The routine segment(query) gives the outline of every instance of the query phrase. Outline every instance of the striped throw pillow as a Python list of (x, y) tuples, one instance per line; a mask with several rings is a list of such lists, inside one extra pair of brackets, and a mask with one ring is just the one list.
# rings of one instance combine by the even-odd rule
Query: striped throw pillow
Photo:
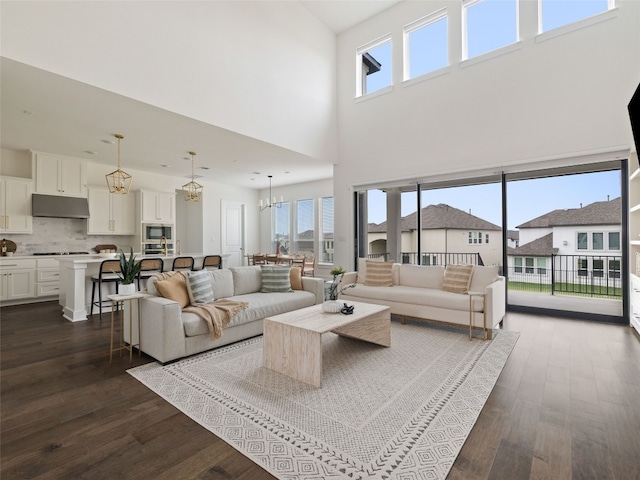
[(366, 265), (365, 281), (364, 284), (368, 286), (380, 286), (389, 287), (393, 286), (392, 273), (393, 262), (387, 262), (371, 261), (367, 260)]
[(445, 269), (442, 289), (454, 293), (467, 293), (468, 291), (474, 266), (472, 265), (447, 265)]
[(265, 293), (280, 292), (289, 292), (293, 291), (291, 287), (290, 276), (290, 266), (274, 265), (261, 265), (261, 275), (262, 283), (261, 292)]
[(188, 290), (191, 305), (201, 305), (213, 302), (214, 300), (214, 294), (211, 281), (211, 275), (209, 271), (204, 270), (202, 271), (193, 271), (186, 272), (188, 277)]

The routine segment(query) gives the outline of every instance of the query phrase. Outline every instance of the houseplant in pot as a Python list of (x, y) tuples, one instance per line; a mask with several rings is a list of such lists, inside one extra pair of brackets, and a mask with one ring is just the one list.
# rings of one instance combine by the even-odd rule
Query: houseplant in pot
[(120, 282), (119, 293), (125, 295), (129, 295), (135, 293), (136, 289), (135, 282), (137, 276), (141, 268), (141, 261), (136, 261), (133, 251), (132, 247), (128, 259), (127, 257), (122, 249), (120, 251), (120, 255), (119, 259), (120, 263), (120, 272), (115, 272), (121, 280)]
[(342, 303), (338, 299), (340, 294), (345, 290), (349, 288), (355, 287), (355, 284), (350, 284), (343, 287), (339, 288), (340, 283), (346, 271), (340, 266), (333, 268), (330, 272), (332, 279), (327, 292), (329, 299), (322, 304), (322, 311), (326, 313), (339, 313), (342, 308)]

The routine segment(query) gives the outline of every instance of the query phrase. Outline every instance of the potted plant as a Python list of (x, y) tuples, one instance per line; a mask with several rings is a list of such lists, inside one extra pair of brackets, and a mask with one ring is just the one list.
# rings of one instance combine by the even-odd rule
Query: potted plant
[(341, 311), (343, 305), (338, 300), (340, 294), (347, 289), (355, 287), (355, 284), (350, 284), (340, 288), (339, 287), (344, 275), (346, 272), (342, 266), (336, 266), (329, 272), (332, 277), (332, 280), (329, 286), (328, 293), (329, 300), (328, 300), (323, 303), (322, 310), (327, 313), (337, 313)]
[(119, 257), (120, 265), (120, 272), (115, 272), (121, 280), (121, 284), (119, 290), (119, 294), (133, 294), (136, 290), (134, 282), (141, 268), (141, 261), (136, 261), (133, 251), (132, 247), (128, 259), (121, 248)]

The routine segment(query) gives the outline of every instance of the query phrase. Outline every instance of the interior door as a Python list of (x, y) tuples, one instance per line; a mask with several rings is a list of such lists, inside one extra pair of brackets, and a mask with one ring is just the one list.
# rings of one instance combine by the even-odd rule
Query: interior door
[(242, 202), (228, 201), (222, 201), (221, 224), (221, 239), (222, 253), (229, 254), (226, 264), (227, 267), (238, 266), (242, 266), (243, 262), (245, 247), (245, 206)]

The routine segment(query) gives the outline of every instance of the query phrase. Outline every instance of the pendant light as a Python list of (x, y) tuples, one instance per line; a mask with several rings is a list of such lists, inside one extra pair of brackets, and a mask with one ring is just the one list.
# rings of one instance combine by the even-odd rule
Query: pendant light
[(120, 142), (124, 137), (120, 134), (115, 134), (114, 136), (117, 140), (117, 169), (105, 176), (108, 188), (110, 193), (123, 194), (128, 194), (132, 183), (132, 176), (121, 169), (120, 164)]
[(187, 153), (191, 154), (192, 172), (192, 180), (186, 184), (181, 187), (184, 191), (184, 197), (186, 201), (196, 202), (200, 201), (202, 196), (203, 186), (195, 182), (194, 167), (194, 157), (196, 154), (196, 152), (191, 151)]
[(277, 208), (281, 208), (284, 201), (283, 197), (281, 195), (279, 203), (277, 200), (276, 202), (276, 196), (272, 196), (272, 175), (268, 175), (269, 181), (269, 197), (264, 202), (261, 198), (258, 204), (261, 212), (267, 208), (271, 208), (275, 207)]

